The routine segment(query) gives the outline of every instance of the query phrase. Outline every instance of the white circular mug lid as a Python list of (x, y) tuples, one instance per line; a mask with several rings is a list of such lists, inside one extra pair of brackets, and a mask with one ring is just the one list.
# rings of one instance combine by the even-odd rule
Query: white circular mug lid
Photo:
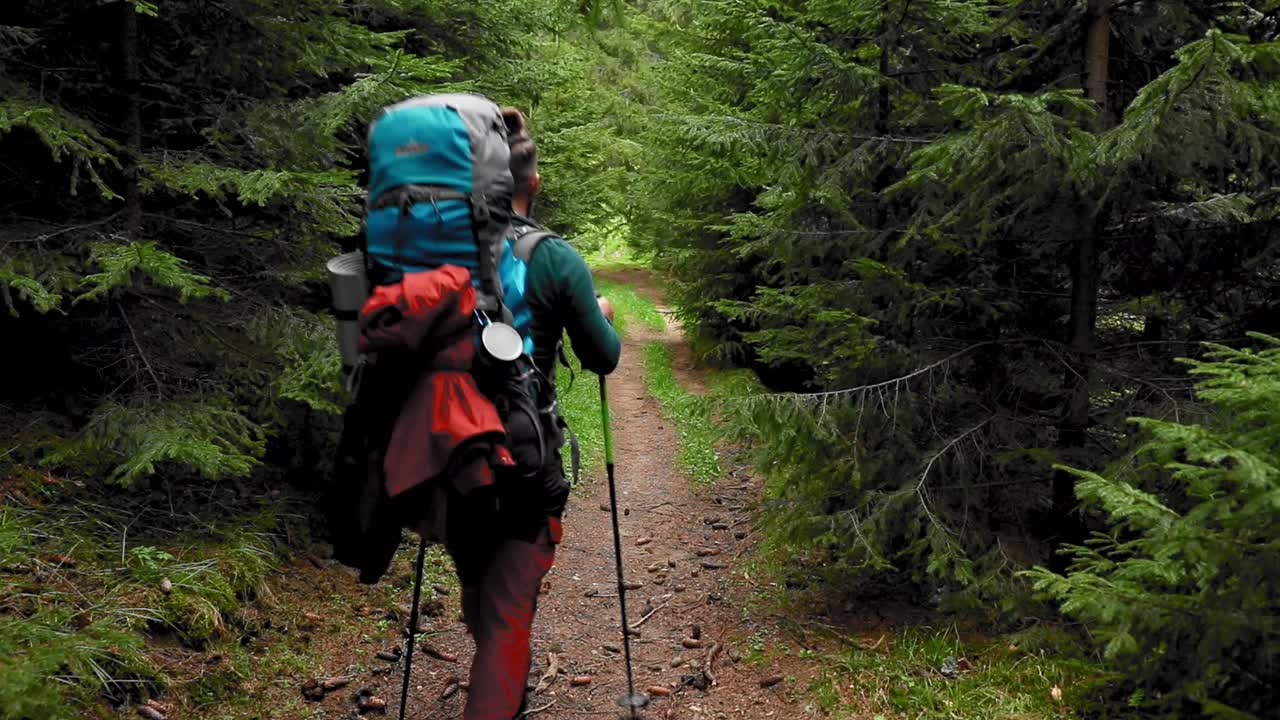
[(513, 361), (520, 357), (523, 352), (523, 340), (518, 332), (510, 325), (498, 322), (493, 322), (483, 328), (481, 336), (481, 341), (487, 353), (495, 359), (507, 362)]
[(363, 254), (359, 250), (332, 257), (326, 264), (327, 269), (330, 274), (341, 277), (357, 276), (363, 276), (365, 271)]

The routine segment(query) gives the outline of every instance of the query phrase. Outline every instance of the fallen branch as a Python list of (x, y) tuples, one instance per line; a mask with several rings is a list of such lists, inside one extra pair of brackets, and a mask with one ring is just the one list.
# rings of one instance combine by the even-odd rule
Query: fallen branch
[(713, 686), (717, 685), (717, 680), (714, 674), (713, 665), (718, 656), (723, 649), (723, 645), (717, 642), (713, 644), (708, 651), (706, 660), (704, 664), (704, 671), (709, 682)]
[(547, 704), (537, 708), (530, 709), (525, 711), (525, 716), (531, 715), (545, 711), (556, 704), (558, 701), (557, 699), (553, 699)]
[(554, 680), (559, 671), (559, 667), (558, 656), (554, 653), (548, 653), (548, 668), (541, 677), (537, 685), (534, 690), (534, 694), (540, 693), (549, 687)]
[(673, 601), (670, 599), (655, 607), (646, 614), (638, 621), (631, 625), (631, 629), (637, 629), (644, 623), (660, 610), (668, 605)]

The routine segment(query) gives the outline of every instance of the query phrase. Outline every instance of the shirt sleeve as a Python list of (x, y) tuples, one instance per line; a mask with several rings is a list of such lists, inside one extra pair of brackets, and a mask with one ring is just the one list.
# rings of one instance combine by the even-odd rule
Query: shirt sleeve
[(549, 238), (539, 244), (530, 261), (531, 285), (549, 292), (544, 296), (549, 307), (557, 314), (569, 336), (573, 351), (586, 371), (603, 375), (613, 372), (619, 362), (621, 351), (621, 342), (618, 334), (599, 309), (590, 271), (585, 261), (577, 251), (562, 238)]

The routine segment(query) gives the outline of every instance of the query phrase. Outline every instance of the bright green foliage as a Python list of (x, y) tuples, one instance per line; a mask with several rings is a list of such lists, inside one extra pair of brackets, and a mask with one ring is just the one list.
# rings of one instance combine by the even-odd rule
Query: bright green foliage
[(100, 244), (90, 250), (90, 263), (98, 267), (100, 272), (84, 276), (80, 283), (87, 290), (76, 298), (76, 302), (100, 299), (118, 289), (144, 286), (143, 279), (155, 285), (176, 291), (180, 302), (213, 297), (225, 300), (230, 296), (228, 292), (209, 287), (209, 278), (185, 271), (183, 260), (158, 248), (154, 242), (133, 242), (123, 245)]
[(80, 681), (107, 694), (121, 695), (124, 688), (152, 674), (141, 654), (143, 643), (141, 636), (115, 628), (111, 622), (103, 621), (69, 632), (63, 624), (69, 617), (49, 624), (11, 617), (0, 618), (0, 649), (3, 653), (0, 668), (6, 681), (0, 684), (0, 707), (7, 717), (41, 720), (70, 720), (83, 716), (71, 709), (60, 695), (50, 692), (52, 679), (64, 682)]
[(1074, 562), (1066, 577), (1037, 569), (1035, 586), (1062, 602), (1062, 611), (1088, 623), (1111, 660), (1128, 669), (1142, 691), (1138, 704), (1152, 706), (1173, 717), (1194, 711), (1213, 718), (1268, 717), (1280, 699), (1272, 682), (1280, 662), (1280, 512), (1280, 340), (1260, 336), (1269, 346), (1257, 352), (1213, 345), (1203, 361), (1191, 361), (1192, 373), (1203, 377), (1196, 393), (1214, 412), (1202, 423), (1188, 424), (1146, 418), (1135, 420), (1146, 440), (1132, 457), (1104, 474), (1072, 469), (1080, 479), (1076, 489), (1085, 504), (1105, 515), (1108, 527), (1085, 546), (1070, 549)]
[[(0, 146), (7, 160), (0, 188), (7, 200), (0, 223), (0, 295), (11, 318), (0, 330), (10, 337), (39, 334), (42, 353), (70, 359), (56, 374), (37, 373), (37, 356), (11, 360), (5, 393), (18, 412), (42, 407), (52, 397), (76, 407), (75, 430), (56, 429), (69, 442), (44, 458), (131, 484), (164, 468), (211, 478), (240, 477), (257, 469), (270, 443), (310, 410), (332, 413), (341, 407), (337, 353), (327, 306), (324, 260), (352, 244), (360, 229), (363, 130), (377, 108), (415, 93), (475, 88), (475, 78), (494, 74), (518, 48), (532, 44), (511, 2), (472, 5), (411, 0), (344, 5), (321, 0), (105, 4), (79, 1), (25, 3), (0, 31)], [(126, 50), (137, 56), (137, 86), (127, 76)], [(138, 110), (138, 138), (129, 134), (132, 109)], [(91, 197), (77, 191), (86, 179), (98, 190)], [(80, 73), (91, 66), (104, 68), (100, 77)], [(530, 14), (550, 16), (550, 4)]]
[(544, 187), (534, 205), (535, 216), (564, 234), (584, 255), (611, 243), (629, 240), (633, 231), (624, 214), (635, 203), (634, 172), (643, 148), (632, 138), (638, 121), (630, 98), (643, 91), (634, 78), (647, 56), (643, 39), (621, 27), (592, 34), (571, 33), (567, 39), (559, 36), (554, 15), (543, 19), (542, 34), (531, 34), (527, 54), (502, 66), (502, 70), (487, 78), (485, 90), (526, 111), (539, 151), (539, 168)]
[(268, 572), (274, 570), (283, 521), (264, 499), (238, 502), (223, 495), (202, 495), (214, 499), (181, 516), (173, 516), (165, 499), (152, 506), (134, 504), (121, 509), (64, 494), (56, 495), (57, 507), (36, 509), (14, 502), (0, 510), (0, 594), (10, 611), (0, 618), (0, 666), (5, 682), (0, 683), (0, 716), (38, 720), (68, 720), (85, 716), (85, 706), (101, 703), (103, 696), (119, 701), (161, 688), (173, 680), (153, 658), (141, 630), (172, 635), (194, 647), (227, 642), (227, 650), (239, 647), (234, 610), (263, 593)]
[[(685, 427), (684, 461), (699, 476), (715, 475), (705, 419), (724, 417), (768, 478), (764, 534), (797, 575), (895, 572), (918, 584), (964, 585), (988, 607), (1012, 609), (1010, 570), (1038, 562), (1057, 518), (1050, 490), (1055, 467), (1079, 467), (1083, 494), (1115, 515), (1124, 533), (1080, 556), (1084, 570), (1054, 586), (1071, 595), (1092, 576), (1225, 608), (1254, 599), (1225, 593), (1221, 572), (1257, 572), (1250, 555), (1223, 562), (1212, 538), (1253, 541), (1217, 510), (1248, 515), (1256, 499), (1234, 483), (1258, 475), (1266, 440), (1246, 432), (1253, 401), (1196, 426), (1209, 404), (1230, 405), (1236, 375), (1195, 395), (1175, 360), (1209, 340), (1244, 349), (1248, 331), (1276, 332), (1280, 57), (1276, 0), (1137, 1), (1015, 0), (644, 0), (640, 2), (333, 0), (28, 0), (8, 8), (0, 32), (0, 330), (16, 350), (0, 354), (4, 477), (49, 474), (114, 496), (93, 510), (112, 532), (49, 531), (29, 517), (0, 517), (0, 579), (8, 596), (52, 598), (17, 623), (0, 624), (0, 662), (18, 690), (0, 687), (0, 714), (68, 718), (77, 709), (48, 684), (57, 667), (71, 694), (120, 691), (107, 677), (154, 679), (130, 631), (154, 622), (196, 645), (214, 640), (269, 566), (262, 537), (191, 529), (142, 537), (118, 516), (143, 494), (220, 492), (247, 482), (319, 475), (343, 398), (322, 262), (356, 243), (362, 207), (364, 127), (378, 107), (421, 91), (481, 91), (530, 115), (545, 186), (534, 212), (594, 259), (653, 257), (673, 283), (678, 317), (709, 357), (756, 371), (762, 381), (712, 389), (718, 408), (695, 403), (676, 385), (661, 347), (648, 352), (654, 388)], [(1142, 681), (1162, 708), (1176, 658), (1194, 668), (1189, 694), (1248, 709), (1219, 691), (1247, 692), (1246, 644), (1233, 626), (1195, 636), (1206, 652), (1184, 652), (1185, 626), (1119, 631), (1127, 615), (1085, 605), (1071, 606), (1115, 640), (1128, 631), (1151, 658)], [(9, 572), (31, 554), (75, 548), (106, 609), (91, 618), (66, 588)], [(596, 379), (560, 372), (561, 404), (583, 438), (588, 464), (600, 461)], [(1105, 108), (1084, 97), (1086, 32), (1096, 6), (1110, 5)], [(1204, 453), (1160, 470), (1152, 445), (1121, 475), (1099, 470), (1132, 450), (1126, 417), (1148, 416), (1152, 441)], [(930, 679), (897, 699), (946, 716), (964, 691)], [(635, 295), (602, 283), (630, 328), (663, 324)], [(232, 695), (248, 661), (190, 687), (201, 703)], [(1000, 698), (975, 713), (1047, 712), (1043, 694)], [(1175, 552), (1157, 545), (1196, 521), (1200, 532)], [(159, 576), (175, 582), (170, 596), (154, 589)], [(123, 546), (123, 556), (82, 549)]]
[[(565, 337), (566, 353), (572, 363), (570, 368), (558, 364), (556, 381), (558, 402), (562, 413), (579, 442), (581, 471), (584, 475), (603, 469), (603, 442), (598, 377), (583, 371), (572, 351), (572, 344)], [(597, 278), (594, 283), (596, 289), (612, 301), (615, 311), (614, 327), (625, 336), (635, 322), (653, 329), (661, 329), (664, 322), (653, 303), (642, 298), (632, 287)], [(562, 449), (566, 477), (572, 477), (568, 445)], [(638, 362), (625, 353), (621, 362)]]
[(644, 346), (644, 364), (649, 392), (661, 402), (664, 416), (674, 423), (679, 446), (676, 458), (678, 468), (696, 482), (705, 486), (721, 477), (723, 473), (716, 447), (717, 435), (710, 418), (708, 405), (681, 385), (672, 368), (673, 358), (670, 349), (660, 342), (651, 342)]
[[(982, 637), (955, 627), (914, 626), (906, 629), (883, 632), (845, 645), (840, 651), (819, 658), (820, 674), (809, 684), (809, 694), (820, 708), (837, 718), (909, 717), (936, 720), (969, 720), (975, 718), (1051, 719), (1065, 716), (1064, 707), (1080, 708), (1095, 688), (1095, 680), (1101, 673), (1075, 649), (1073, 638), (1061, 630), (1046, 627), (1003, 637)], [(1064, 692), (1064, 700), (1055, 700), (1051, 692), (1055, 686)]]
[[(580, 472), (583, 477), (600, 469), (604, 466), (603, 435), (600, 418), (601, 414), (598, 384), (595, 377), (583, 371), (573, 354), (571, 344), (566, 338), (565, 347), (571, 361), (571, 366), (558, 365), (556, 383), (558, 401), (561, 413), (579, 442), (580, 460)], [(567, 444), (562, 449), (562, 460), (566, 478), (573, 482), (570, 449)]]
[(343, 399), (332, 380), (340, 371), (342, 361), (334, 340), (331, 317), (302, 312), (292, 312), (282, 309), (264, 313), (250, 328), (251, 335), (273, 354), (279, 364), (279, 373), (273, 380), (272, 393), (262, 400), (269, 406), (284, 400), (304, 403), (312, 409), (341, 415)]
[(57, 602), (64, 593), (43, 593), (39, 597), (24, 586), (26, 578), (14, 571), (31, 562), (45, 532), (33, 520), (13, 507), (0, 508), (0, 586), (0, 595), (15, 608), (28, 608), (27, 614), (7, 613), (0, 617), (0, 702), (0, 715), (37, 720), (69, 720), (80, 716), (62, 693), (60, 683), (82, 683), (82, 699), (98, 693), (120, 698), (135, 682), (150, 682), (156, 678), (156, 671), (143, 655), (143, 637), (128, 631), (127, 622), (112, 614), (90, 615), (71, 605)]
[(0, 290), (3, 294), (6, 306), (11, 315), (18, 316), (15, 301), (26, 303), (33, 307), (37, 312), (46, 313), (60, 305), (61, 296), (53, 291), (33, 275), (36, 271), (26, 263), (19, 269), (13, 259), (7, 258), (0, 261), (4, 263), (0, 268)]
[(666, 327), (665, 320), (655, 304), (643, 296), (632, 286), (608, 280), (597, 279), (593, 282), (596, 290), (609, 299), (615, 311), (614, 327), (625, 336), (633, 323), (637, 323), (650, 331), (662, 332)]
[[(92, 124), (53, 105), (19, 98), (0, 99), (0, 137), (18, 127), (26, 128), (34, 132), (42, 144), (47, 147), (54, 161), (71, 160), (73, 167), (68, 190), (72, 195), (77, 195), (79, 172), (87, 172), (96, 189), (109, 200), (119, 197), (105, 184), (94, 165), (109, 164), (119, 167), (115, 156), (118, 146), (99, 132)], [(16, 93), (15, 89), (0, 82), (0, 90)]]

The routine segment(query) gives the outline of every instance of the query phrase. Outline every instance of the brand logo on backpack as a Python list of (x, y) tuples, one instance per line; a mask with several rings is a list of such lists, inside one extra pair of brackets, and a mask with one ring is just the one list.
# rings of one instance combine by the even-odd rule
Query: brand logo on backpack
[(429, 147), (427, 144), (418, 142), (410, 142), (396, 148), (394, 152), (395, 156), (400, 158), (415, 155), (426, 155), (429, 151)]

